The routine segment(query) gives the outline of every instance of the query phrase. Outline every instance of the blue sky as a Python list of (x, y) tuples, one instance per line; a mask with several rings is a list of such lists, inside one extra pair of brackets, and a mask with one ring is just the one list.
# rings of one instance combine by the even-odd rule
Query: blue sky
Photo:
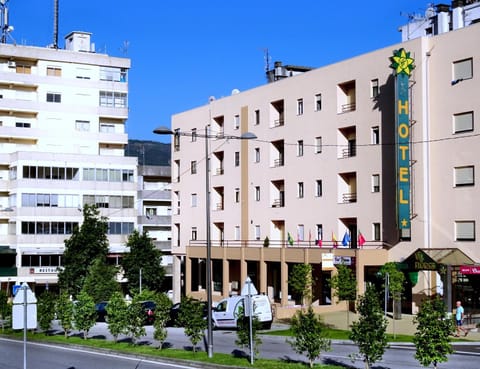
[[(247, 90), (265, 83), (265, 48), (269, 51), (271, 67), (275, 61), (302, 66), (319, 67), (394, 44), (402, 40), (397, 28), (406, 23), (408, 14), (424, 14), (428, 1), (418, 0), (391, 1), (387, 0), (353, 1), (299, 0), (294, 1), (280, 0), (273, 1), (255, 0), (153, 0), (137, 1), (115, 0), (59, 0), (59, 47), (64, 48), (64, 36), (73, 31), (91, 31), (97, 52), (105, 52), (110, 55), (130, 58), (132, 65), (129, 75), (129, 119), (126, 124), (129, 138), (169, 142), (171, 138), (154, 135), (151, 130), (161, 125), (169, 126), (172, 115), (207, 103), (210, 96), (220, 97), (230, 95), (233, 89)], [(10, 22), (15, 27), (11, 35), (16, 43), (34, 46), (45, 46), (53, 42), (53, 0), (9, 0)]]

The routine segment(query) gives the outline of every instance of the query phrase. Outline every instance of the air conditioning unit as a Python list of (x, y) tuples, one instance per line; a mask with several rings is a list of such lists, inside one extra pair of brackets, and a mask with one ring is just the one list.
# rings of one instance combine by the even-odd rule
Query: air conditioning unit
[(16, 66), (16, 62), (14, 61), (8, 61), (8, 67), (11, 68), (15, 68)]

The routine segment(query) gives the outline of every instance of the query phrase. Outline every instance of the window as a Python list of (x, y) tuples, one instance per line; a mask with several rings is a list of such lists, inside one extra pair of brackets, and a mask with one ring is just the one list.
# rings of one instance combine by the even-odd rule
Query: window
[(304, 235), (304, 226), (303, 224), (299, 224), (298, 226), (297, 224), (297, 240), (299, 241), (303, 241), (305, 240)]
[(455, 240), (458, 241), (475, 241), (475, 221), (456, 221), (455, 224)]
[(193, 128), (191, 132), (191, 142), (196, 142), (197, 140), (197, 129), (195, 128)]
[(463, 167), (458, 167), (454, 168), (454, 183), (455, 187), (463, 186), (467, 186), (474, 185), (474, 166), (465, 166)]
[(323, 194), (323, 187), (322, 180), (316, 180), (315, 195), (317, 197), (321, 197)]
[(260, 186), (255, 186), (255, 201), (260, 201)]
[(46, 97), (46, 101), (48, 102), (61, 103), (61, 94), (57, 93), (47, 93)]
[(180, 133), (179, 129), (176, 129), (174, 133), (174, 139), (173, 137), (174, 144), (173, 142), (174, 147), (174, 151), (180, 151)]
[(465, 113), (455, 114), (453, 118), (454, 122), (453, 121), (454, 127), (454, 133), (459, 133), (473, 131), (473, 112), (467, 112)]
[(303, 198), (304, 196), (304, 183), (302, 182), (298, 182), (297, 185), (297, 194), (298, 198)]
[(323, 239), (323, 225), (321, 224), (316, 224), (316, 237), (317, 243)]
[(380, 241), (380, 223), (373, 223), (372, 227), (373, 229), (373, 240), (376, 241)]
[(197, 162), (195, 161), (191, 161), (191, 174), (196, 174), (197, 172)]
[(260, 123), (260, 110), (255, 110), (254, 115), (254, 123), (255, 125), (259, 125)]
[(127, 94), (125, 93), (116, 92), (108, 91), (100, 91), (99, 94), (99, 106), (106, 107), (118, 107), (122, 108), (127, 107)]
[(104, 133), (115, 133), (115, 124), (100, 123), (99, 132)]
[(126, 70), (122, 68), (110, 67), (105, 67), (105, 66), (100, 68), (100, 80), (105, 81), (112, 81), (121, 82), (119, 81), (125, 82), (126, 78)]
[(473, 62), (472, 58), (454, 62), (453, 65), (453, 74), (452, 85), (456, 84), (457, 83), (466, 79), (469, 79), (473, 77)]
[(303, 115), (304, 109), (303, 99), (298, 99), (297, 102), (297, 115)]
[(240, 123), (240, 117), (239, 115), (235, 115), (234, 118), (234, 128), (235, 130), (239, 129)]
[(197, 240), (197, 227), (192, 227), (191, 230), (191, 240)]
[(61, 68), (57, 67), (47, 67), (47, 76), (53, 76), (60, 77), (61, 75)]
[(90, 123), (89, 121), (77, 120), (75, 122), (75, 129), (78, 131), (89, 131), (90, 129)]
[(31, 123), (21, 122), (16, 122), (15, 125), (15, 127), (20, 128), (31, 128)]
[(191, 207), (197, 207), (197, 195), (198, 194), (195, 193), (191, 194)]
[(379, 127), (377, 126), (375, 126), (371, 128), (371, 143), (375, 145), (378, 145), (380, 142), (380, 136)]
[(322, 109), (322, 94), (316, 94), (315, 97), (315, 111), (321, 111)]
[(260, 148), (255, 148), (255, 162), (258, 163), (260, 162)]
[(372, 183), (372, 192), (377, 193), (375, 192), (380, 192), (380, 175), (378, 174), (374, 174), (371, 179)]
[(240, 241), (240, 226), (235, 226), (234, 231), (234, 240), (238, 241), (239, 239)]
[(254, 230), (255, 234), (255, 238), (256, 240), (260, 240), (261, 234), (260, 229), (260, 225), (255, 225), (255, 229)]
[(322, 151), (322, 137), (316, 137), (315, 140), (315, 153), (321, 153)]
[(234, 163), (235, 167), (238, 167), (240, 164), (240, 154), (238, 151), (234, 153)]
[(378, 79), (375, 79), (371, 80), (371, 97), (374, 98), (378, 96), (379, 94), (379, 83)]
[(240, 201), (240, 190), (239, 188), (235, 188), (235, 203), (239, 203)]
[(16, 64), (16, 73), (23, 74), (31, 74), (31, 66), (29, 65), (22, 64), (18, 62)]
[(299, 140), (298, 142), (297, 140), (297, 156), (303, 156), (304, 152), (304, 145), (303, 140)]

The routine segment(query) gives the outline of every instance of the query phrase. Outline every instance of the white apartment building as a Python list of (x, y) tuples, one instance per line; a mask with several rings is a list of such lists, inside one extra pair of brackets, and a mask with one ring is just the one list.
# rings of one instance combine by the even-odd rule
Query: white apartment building
[(40, 290), (57, 283), (57, 267), (62, 265), (63, 242), (83, 220), (82, 208), (84, 204), (96, 204), (104, 216), (108, 217), (111, 263), (116, 263), (123, 252), (128, 235), (137, 225), (137, 158), (123, 156), (128, 139), (125, 129), (125, 123), (128, 117), (128, 72), (131, 60), (96, 53), (91, 49), (90, 34), (85, 32), (72, 32), (65, 37), (65, 49), (46, 48), (7, 44), (0, 44), (0, 257), (0, 283), (3, 290), (21, 282), (29, 282), (34, 289)]
[[(475, 46), (480, 38), (480, 25), (471, 22), (463, 27), (421, 36), (337, 63), (290, 76), (279, 62), (270, 73), (289, 78), (269, 78), (275, 82), (219, 99), (211, 99), (208, 104), (172, 116), (172, 128), (191, 136), (174, 135), (172, 147), (172, 223), (174, 266), (174, 299), (186, 294), (205, 299), (206, 214), (205, 140), (198, 135), (207, 127), (209, 134), (218, 136), (208, 140), (211, 217), (212, 286), (214, 300), (239, 291), (248, 275), (260, 293), (265, 293), (277, 304), (277, 317), (290, 315), (296, 298), (287, 283), (289, 272), (295, 263), (310, 263), (313, 268), (315, 284), (313, 288), (314, 304), (322, 311), (345, 308), (332, 302), (332, 294), (327, 282), (339, 262), (349, 265), (356, 274), (359, 293), (363, 293), (365, 282), (383, 284), (376, 272), (387, 261), (399, 262), (407, 277), (403, 312), (415, 312), (423, 297), (441, 293), (449, 305), (459, 298), (470, 309), (480, 309), (478, 271), (474, 266), (480, 264), (480, 250), (476, 234), (480, 193), (475, 168), (480, 165), (478, 128), (475, 122), (479, 107), (476, 95), (479, 88), (480, 50)], [(409, 73), (407, 83), (400, 83), (391, 66)], [(250, 131), (258, 137), (254, 140), (226, 139)], [(404, 98), (398, 94), (402, 85)], [(398, 217), (406, 210), (407, 217)]]
[(152, 239), (154, 244), (162, 253), (162, 265), (165, 269), (165, 278), (162, 286), (166, 291), (171, 290), (173, 274), (172, 269), (171, 240), (171, 166), (147, 165), (138, 165), (138, 208), (139, 212), (138, 221), (139, 232), (146, 231)]

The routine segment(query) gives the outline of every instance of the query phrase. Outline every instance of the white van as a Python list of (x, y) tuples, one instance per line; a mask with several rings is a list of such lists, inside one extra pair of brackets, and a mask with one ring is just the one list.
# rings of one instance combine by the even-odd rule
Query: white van
[[(221, 300), (212, 311), (212, 321), (215, 328), (237, 328), (237, 321), (239, 314), (241, 308), (245, 309), (245, 300), (246, 296), (231, 296), (231, 297)], [(264, 295), (252, 295), (254, 314), (258, 319), (263, 329), (270, 329), (273, 320), (272, 309), (268, 296)]]

